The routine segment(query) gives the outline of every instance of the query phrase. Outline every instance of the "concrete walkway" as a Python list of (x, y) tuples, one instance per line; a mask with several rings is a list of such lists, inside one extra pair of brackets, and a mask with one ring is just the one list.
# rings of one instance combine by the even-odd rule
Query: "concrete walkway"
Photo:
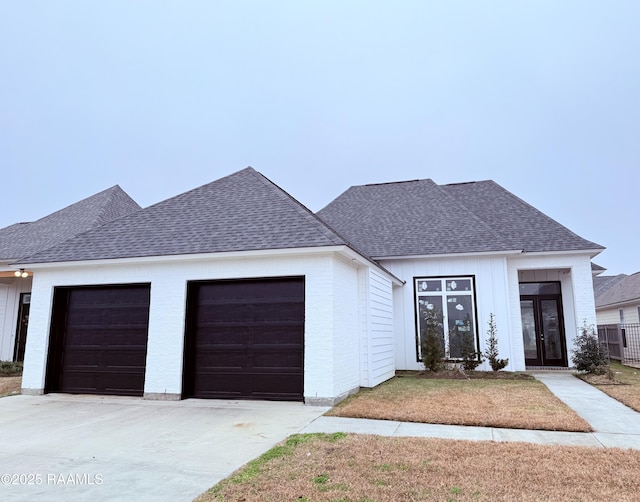
[(595, 432), (591, 433), (527, 430), (413, 423), (379, 420), (357, 419), (321, 416), (305, 427), (301, 432), (305, 433), (322, 432), (343, 432), (392, 436), (430, 437), (461, 440), (526, 442), (544, 444), (608, 448), (613, 447), (640, 449), (640, 414), (623, 405), (602, 392), (565, 371), (533, 372), (534, 377), (541, 381), (560, 399), (591, 425)]

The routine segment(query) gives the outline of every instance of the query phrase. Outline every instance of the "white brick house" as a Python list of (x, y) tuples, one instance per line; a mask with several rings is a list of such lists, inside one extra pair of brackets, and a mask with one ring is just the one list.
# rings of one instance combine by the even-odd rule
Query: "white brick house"
[(153, 399), (207, 398), (300, 400), (309, 403), (333, 403), (362, 387), (374, 386), (393, 376), (396, 369), (421, 369), (418, 342), (424, 308), (437, 308), (442, 314), (442, 336), (455, 360), (457, 338), (470, 333), (479, 347), (484, 347), (486, 324), (491, 313), (497, 318), (501, 357), (509, 357), (509, 370), (546, 366), (567, 366), (573, 338), (582, 319), (595, 320), (589, 260), (603, 248), (579, 237), (492, 182), (439, 186), (429, 180), (353, 187), (316, 215), (260, 174), (249, 168), (129, 215), (16, 262), (12, 266), (33, 272), (32, 303), (23, 379), (23, 393), (62, 392), (133, 395)]

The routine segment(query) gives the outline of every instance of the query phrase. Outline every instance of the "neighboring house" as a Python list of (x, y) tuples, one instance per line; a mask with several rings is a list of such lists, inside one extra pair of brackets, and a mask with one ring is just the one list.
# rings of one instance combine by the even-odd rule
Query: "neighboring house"
[(594, 290), (596, 309), (597, 325), (620, 324), (636, 324), (640, 323), (640, 272), (631, 275), (621, 274), (614, 276), (602, 276), (594, 277)]
[(492, 182), (437, 186), (432, 180), (353, 187), (316, 215), (255, 170), (248, 168), (129, 215), (14, 263), (34, 271), (33, 298), (23, 381), (23, 393), (59, 392), (132, 395), (153, 399), (207, 398), (300, 400), (309, 403), (332, 404), (361, 387), (372, 387), (393, 376), (396, 369), (420, 369), (418, 340), (425, 309), (438, 309), (444, 314), (442, 335), (453, 359), (457, 356), (459, 339), (470, 334), (479, 348), (484, 349), (488, 316), (495, 313), (501, 355), (510, 359), (509, 369), (569, 366), (567, 355), (582, 319), (595, 320), (590, 259), (604, 248), (584, 240)]
[(22, 361), (24, 357), (25, 344), (29, 314), (33, 272), (29, 269), (17, 270), (10, 263), (60, 243), (86, 231), (140, 209), (140, 208), (119, 186), (115, 186), (33, 222), (16, 224), (0, 229), (0, 360)]

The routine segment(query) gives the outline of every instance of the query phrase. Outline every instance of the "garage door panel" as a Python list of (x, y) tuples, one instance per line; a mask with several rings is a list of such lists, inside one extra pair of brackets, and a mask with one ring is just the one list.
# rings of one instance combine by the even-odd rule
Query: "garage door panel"
[(46, 388), (48, 392), (59, 392), (141, 396), (143, 392), (146, 358), (150, 289), (148, 285), (108, 286), (68, 288), (57, 288), (54, 297), (54, 312), (52, 322), (51, 347), (49, 355)]
[(193, 283), (189, 284), (188, 325), (187, 323), (184, 387), (185, 395), (199, 397), (299, 400), (303, 399), (304, 353), (304, 278), (299, 278), (265, 279)]
[(304, 303), (297, 303), (285, 302), (287, 303), (270, 304), (264, 303), (260, 304), (252, 303), (243, 304), (205, 305), (200, 306), (207, 309), (200, 311), (197, 318), (197, 323), (204, 325), (210, 324), (214, 325), (237, 324), (243, 325), (254, 322), (261, 323), (274, 322), (272, 323), (295, 322), (304, 317)]
[(230, 349), (226, 351), (219, 350), (199, 351), (196, 357), (195, 364), (197, 368), (206, 368), (219, 370), (222, 369), (228, 370), (237, 369), (241, 369), (245, 367), (246, 354), (243, 346), (242, 348)]
[(81, 370), (65, 372), (62, 380), (62, 384), (68, 393), (136, 396), (139, 394), (133, 390), (127, 390), (133, 380), (137, 380), (139, 384), (143, 385), (144, 379), (144, 374), (138, 371), (120, 372), (115, 374), (107, 372), (103, 373), (97, 372), (93, 368), (90, 370)]
[(74, 347), (79, 346), (94, 346), (98, 347), (103, 346), (142, 349), (146, 348), (146, 343), (139, 334), (140, 328), (135, 329), (128, 327), (121, 329), (104, 329), (93, 327), (80, 327), (76, 326), (68, 328), (66, 332), (67, 344)]
[[(132, 350), (129, 348), (113, 348), (109, 350), (105, 350), (100, 347), (88, 347), (84, 349), (68, 350), (64, 356), (64, 362), (66, 369), (71, 370), (76, 366), (92, 367), (99, 368), (105, 367), (112, 368), (123, 368), (130, 367), (143, 368), (145, 363), (145, 356), (138, 350)], [(118, 371), (116, 369), (111, 371)]]
[(201, 385), (195, 388), (195, 392), (202, 398), (239, 399), (266, 399), (273, 400), (273, 389), (277, 387), (280, 400), (298, 400), (303, 391), (301, 380), (290, 375), (282, 373), (265, 374), (261, 373), (257, 374), (242, 372), (236, 373), (204, 373), (197, 381), (207, 381), (207, 385)]

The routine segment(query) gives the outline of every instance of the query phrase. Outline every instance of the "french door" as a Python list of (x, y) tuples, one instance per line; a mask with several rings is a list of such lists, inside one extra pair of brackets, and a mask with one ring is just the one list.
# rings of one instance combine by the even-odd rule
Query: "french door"
[(550, 366), (567, 367), (566, 341), (563, 322), (561, 295), (557, 294), (542, 294), (540, 295), (521, 295), (520, 299), (525, 359), (526, 366)]

